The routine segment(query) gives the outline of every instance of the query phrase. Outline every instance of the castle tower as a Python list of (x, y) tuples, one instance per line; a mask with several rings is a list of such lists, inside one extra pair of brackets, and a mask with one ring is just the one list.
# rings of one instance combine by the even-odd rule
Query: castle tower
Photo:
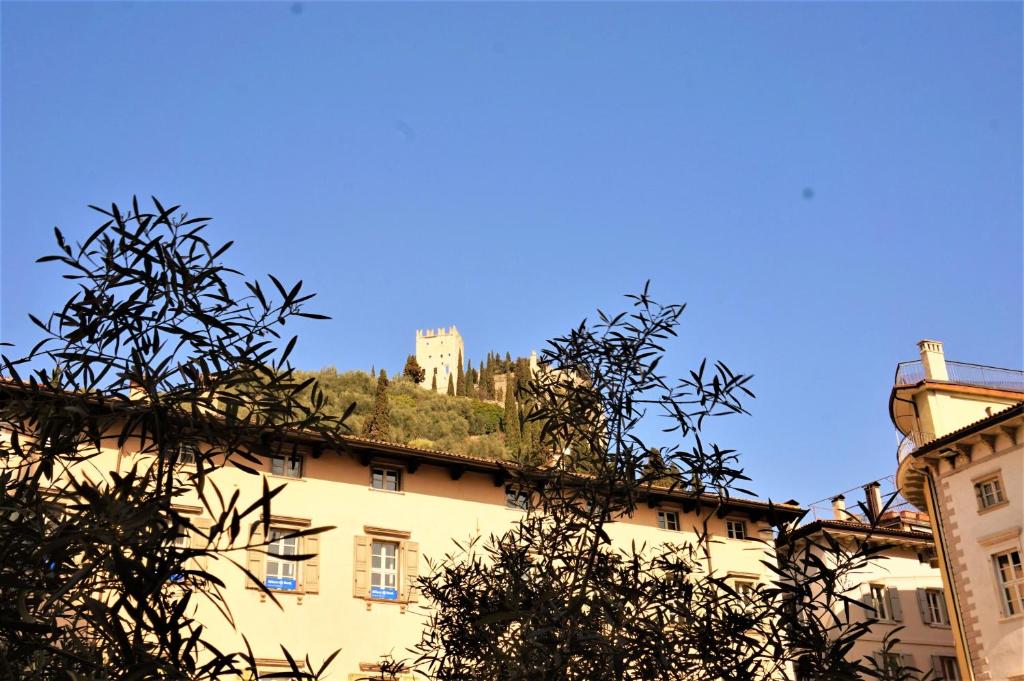
[(454, 325), (447, 329), (441, 328), (416, 331), (416, 362), (425, 370), (425, 379), (420, 386), (430, 390), (436, 369), (437, 383), (437, 392), (446, 393), (449, 376), (454, 380), (457, 374), (460, 355), (465, 359), (463, 339)]

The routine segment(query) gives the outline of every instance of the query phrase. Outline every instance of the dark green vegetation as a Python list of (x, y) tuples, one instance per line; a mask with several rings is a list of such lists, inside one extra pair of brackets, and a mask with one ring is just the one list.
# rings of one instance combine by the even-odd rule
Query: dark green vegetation
[[(283, 326), (290, 317), (325, 318), (304, 309), (313, 296), (302, 292), (302, 282), (287, 287), (271, 275), (268, 281), (246, 280), (220, 262), (231, 244), (211, 245), (203, 236), (208, 218), (192, 218), (153, 199), (153, 206), (102, 209), (104, 223), (79, 244), (68, 243), (58, 230), (56, 253), (39, 260), (59, 263), (64, 275), (80, 286), (54, 314), (34, 319), (43, 339), (19, 360), (3, 356), (0, 390), (0, 430), (10, 437), (0, 440), (0, 488), (4, 501), (0, 519), (0, 679), (54, 680), (235, 679), (260, 677), (251, 650), (218, 650), (209, 644), (204, 625), (193, 618), (198, 600), (207, 602), (230, 618), (220, 579), (205, 569), (209, 559), (227, 566), (230, 548), (265, 552), (274, 497), (284, 488), (264, 481), (262, 494), (252, 499), (219, 490), (208, 475), (227, 465), (255, 474), (252, 467), (281, 449), (296, 429), (314, 433), (329, 445), (348, 432), (344, 418), (323, 413), (323, 396), (313, 382), (297, 378), (287, 360), (297, 339), (282, 340)], [(117, 473), (84, 476), (67, 473), (123, 443), (128, 436), (139, 437), (137, 463)], [(209, 523), (181, 510), (177, 502), (186, 493), (196, 493)], [(310, 678), (330, 663), (305, 662), (305, 675), (292, 663), (293, 678)], [(312, 527), (289, 533), (293, 537), (313, 536), (330, 528)], [(277, 597), (255, 578), (252, 582), (274, 604)], [(179, 465), (183, 451), (194, 457), (194, 466)], [(182, 534), (191, 538), (186, 547), (175, 542)]]
[[(396, 443), (497, 459), (506, 458), (501, 422), (503, 409), (500, 405), (472, 398), (453, 397), (424, 389), (403, 376), (390, 380), (387, 390), (389, 437), (383, 439)], [(340, 414), (353, 402), (357, 405), (348, 420), (355, 433), (363, 433), (373, 414), (377, 384), (367, 373), (358, 371), (339, 372), (332, 367), (313, 372), (296, 372), (301, 379), (315, 378), (327, 399), (323, 408), (327, 413)]]

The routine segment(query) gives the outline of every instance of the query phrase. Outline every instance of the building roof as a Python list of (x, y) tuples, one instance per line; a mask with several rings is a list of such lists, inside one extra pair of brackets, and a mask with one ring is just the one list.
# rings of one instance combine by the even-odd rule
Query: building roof
[(928, 543), (933, 543), (933, 535), (929, 532), (924, 532), (877, 526), (873, 527), (863, 522), (831, 519), (824, 519), (811, 522), (792, 531), (789, 536), (790, 540), (796, 539), (825, 531), (829, 531), (833, 533), (867, 535), (875, 537), (911, 540)]
[[(402, 460), (413, 469), (424, 463), (447, 468), (453, 480), (458, 480), (466, 471), (492, 475), (497, 484), (527, 470), (517, 463), (375, 440), (355, 435), (339, 435), (337, 442), (340, 449), (352, 454), (366, 466), (373, 459), (382, 457)], [(651, 507), (662, 501), (681, 503), (684, 511), (690, 508), (717, 508), (720, 516), (728, 512), (743, 512), (758, 517), (765, 517), (774, 522), (789, 522), (801, 517), (807, 512), (794, 501), (777, 502), (733, 497), (721, 497), (715, 494), (699, 494), (678, 488), (651, 486), (641, 494)], [(314, 459), (321, 457), (327, 444), (323, 436), (315, 432), (294, 430), (286, 434), (291, 441), (312, 446)], [(49, 390), (54, 396), (75, 397), (114, 410), (124, 405), (115, 401), (98, 400), (92, 396)], [(0, 389), (29, 390), (29, 386), (0, 376)], [(208, 418), (218, 418), (208, 414)]]
[(1024, 414), (1024, 400), (990, 416), (962, 427), (961, 428), (929, 442), (913, 451), (911, 455), (915, 458), (946, 447), (965, 437), (1010, 420)]

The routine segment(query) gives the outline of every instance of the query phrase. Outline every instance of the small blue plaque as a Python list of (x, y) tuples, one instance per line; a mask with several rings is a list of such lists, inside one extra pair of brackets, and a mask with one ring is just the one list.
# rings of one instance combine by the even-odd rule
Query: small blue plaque
[(294, 591), (297, 587), (296, 579), (292, 578), (276, 577), (267, 577), (265, 581), (265, 586), (270, 589), (289, 591)]
[(396, 588), (378, 587), (371, 587), (370, 594), (371, 598), (385, 600), (398, 600), (398, 591)]

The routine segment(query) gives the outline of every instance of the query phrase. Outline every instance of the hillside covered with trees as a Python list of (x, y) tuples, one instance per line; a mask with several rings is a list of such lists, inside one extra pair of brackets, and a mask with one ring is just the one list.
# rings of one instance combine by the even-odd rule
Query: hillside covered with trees
[[(341, 415), (351, 403), (356, 402), (355, 410), (348, 420), (354, 434), (397, 443), (496, 459), (510, 458), (512, 451), (506, 447), (504, 430), (506, 408), (499, 404), (471, 397), (447, 395), (424, 389), (402, 374), (391, 379), (359, 371), (338, 372), (334, 367), (328, 367), (312, 372), (298, 372), (298, 379), (316, 377), (328, 401), (325, 411)], [(378, 389), (384, 390), (386, 416), (382, 417)], [(519, 431), (521, 415), (517, 408), (515, 427)]]

